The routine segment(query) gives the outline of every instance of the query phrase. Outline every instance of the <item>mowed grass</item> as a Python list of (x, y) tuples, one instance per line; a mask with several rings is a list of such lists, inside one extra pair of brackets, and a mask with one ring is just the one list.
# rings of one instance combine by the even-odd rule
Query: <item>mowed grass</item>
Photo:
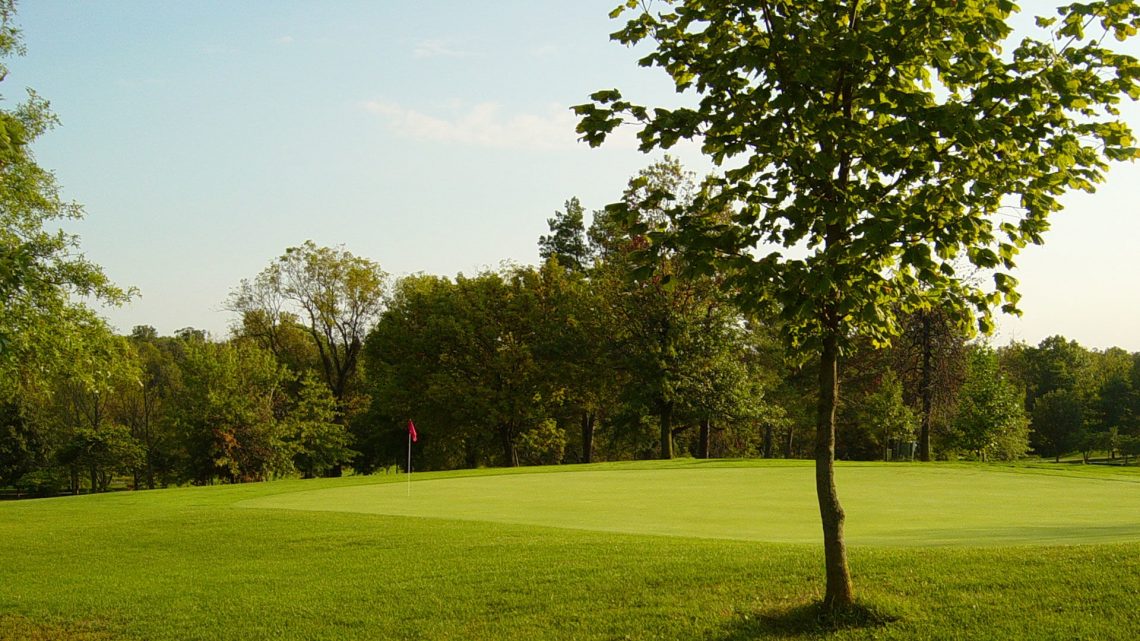
[[(603, 466), (567, 474), (531, 474), (422, 479), (406, 487), (390, 484), (327, 488), (276, 495), (239, 502), (237, 506), (365, 513), (537, 525), (613, 532), (814, 544), (821, 535), (814, 485), (814, 467), (803, 462), (751, 465), (730, 461), (689, 461), (671, 466)], [(847, 464), (836, 470), (842, 501), (849, 513), (847, 534), (850, 545), (987, 545), (1140, 541), (1140, 475), (1079, 474), (1061, 469), (1054, 474), (1025, 473), (1025, 468), (958, 466)]]
[(1140, 634), (1140, 477), (1135, 470), (1067, 470), (979, 466), (843, 465), (839, 472), (840, 492), (849, 513), (852, 568), (860, 598), (895, 620), (880, 625), (825, 632), (803, 613), (822, 590), (822, 564), (809, 465), (796, 463), (678, 462), (539, 469), (509, 474), (487, 471), (417, 476), (409, 491), (400, 477), (364, 477), (116, 494), (0, 504), (0, 639), (164, 640), (169, 639), (704, 639), (801, 638), (825, 634), (838, 639), (1132, 639)]

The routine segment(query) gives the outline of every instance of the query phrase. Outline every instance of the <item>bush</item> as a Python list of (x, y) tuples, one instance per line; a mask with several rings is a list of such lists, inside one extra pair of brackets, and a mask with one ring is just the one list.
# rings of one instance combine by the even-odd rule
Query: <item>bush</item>
[(519, 438), (519, 452), (522, 462), (529, 465), (551, 465), (561, 463), (563, 458), (568, 441), (565, 430), (559, 428), (553, 419), (547, 419), (534, 428), (521, 434)]
[(48, 497), (58, 495), (65, 486), (67, 482), (64, 475), (58, 469), (40, 469), (24, 474), (13, 484), (19, 494), (34, 497)]

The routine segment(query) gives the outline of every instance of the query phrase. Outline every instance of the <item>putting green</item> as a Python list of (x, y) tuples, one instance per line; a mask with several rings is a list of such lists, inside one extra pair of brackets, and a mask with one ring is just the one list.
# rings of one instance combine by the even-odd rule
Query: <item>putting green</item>
[[(413, 480), (410, 484), (388, 483), (292, 492), (242, 501), (240, 507), (366, 513), (415, 517), (485, 521), (628, 533), (817, 544), (820, 534), (812, 465), (730, 465), (695, 465), (656, 469), (613, 469), (498, 475)], [(851, 545), (899, 545), (903, 546), (1095, 543), (1140, 540), (1140, 475), (1065, 475), (987, 467), (889, 464), (839, 465), (836, 480), (847, 517), (847, 538)]]

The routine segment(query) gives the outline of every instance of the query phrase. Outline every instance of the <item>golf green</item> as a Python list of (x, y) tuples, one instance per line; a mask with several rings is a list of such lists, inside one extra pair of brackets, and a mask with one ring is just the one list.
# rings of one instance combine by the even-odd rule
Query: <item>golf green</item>
[[(766, 465), (697, 463), (671, 468), (578, 470), (567, 472), (414, 479), (409, 483), (370, 484), (283, 493), (238, 502), (239, 507), (315, 511), (330, 511), (521, 524), (612, 532), (794, 543), (818, 543), (820, 528), (814, 493), (814, 468), (809, 464)], [(1140, 541), (1140, 475), (1057, 474), (1019, 467), (840, 464), (836, 472), (840, 498), (848, 514), (847, 533), (849, 545), (897, 546), (1062, 544)]]

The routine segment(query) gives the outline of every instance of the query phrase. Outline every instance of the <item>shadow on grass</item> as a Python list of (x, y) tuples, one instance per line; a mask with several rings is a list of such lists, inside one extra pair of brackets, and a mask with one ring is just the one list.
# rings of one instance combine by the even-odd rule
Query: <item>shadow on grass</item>
[(113, 641), (119, 638), (96, 622), (71, 622), (63, 624), (40, 622), (17, 615), (0, 614), (0, 641)]
[(839, 612), (825, 611), (819, 602), (789, 608), (765, 612), (738, 620), (728, 625), (724, 633), (716, 641), (745, 641), (757, 639), (780, 639), (824, 637), (835, 632), (846, 630), (880, 628), (899, 619), (873, 606), (859, 604)]

